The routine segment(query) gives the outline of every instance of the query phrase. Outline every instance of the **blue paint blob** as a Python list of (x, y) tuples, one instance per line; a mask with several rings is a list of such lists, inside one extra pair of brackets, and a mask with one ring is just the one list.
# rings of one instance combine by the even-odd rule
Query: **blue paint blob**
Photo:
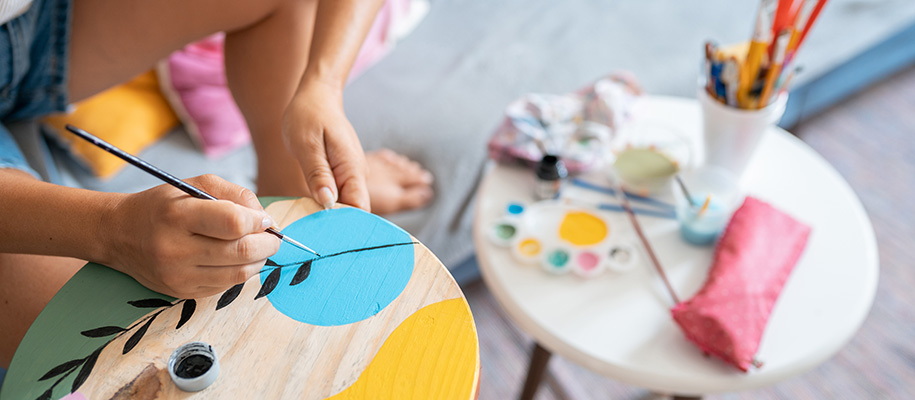
[[(282, 232), (316, 250), (321, 257), (302, 251), (284, 242), (271, 260), (283, 266), (278, 285), (267, 297), (276, 309), (289, 317), (301, 322), (321, 326), (345, 325), (361, 321), (378, 313), (400, 295), (412, 275), (414, 264), (414, 248), (411, 237), (400, 228), (381, 218), (353, 207), (321, 211), (307, 216), (286, 227)], [(294, 286), (289, 286), (300, 264), (313, 259), (307, 279)], [(262, 284), (272, 270), (267, 266), (260, 276)], [(393, 244), (399, 245), (361, 251), (349, 251)]]
[(524, 209), (523, 205), (516, 203), (510, 203), (507, 208), (507, 212), (512, 215), (516, 215), (521, 214), (524, 210)]

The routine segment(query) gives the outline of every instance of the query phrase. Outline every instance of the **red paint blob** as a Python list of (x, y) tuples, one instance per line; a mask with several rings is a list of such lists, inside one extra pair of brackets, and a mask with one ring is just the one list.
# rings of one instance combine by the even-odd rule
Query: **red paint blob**
[(590, 252), (581, 252), (577, 258), (577, 263), (581, 266), (583, 270), (588, 271), (593, 270), (598, 264), (599, 260), (598, 256), (594, 253)]

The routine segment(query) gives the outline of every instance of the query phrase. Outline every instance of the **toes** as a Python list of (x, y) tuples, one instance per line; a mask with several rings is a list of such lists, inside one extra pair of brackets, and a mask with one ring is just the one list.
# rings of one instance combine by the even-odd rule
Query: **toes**
[(401, 198), (401, 209), (407, 210), (412, 209), (420, 208), (428, 204), (433, 199), (433, 191), (431, 187), (424, 186), (420, 187), (412, 187), (405, 189)]

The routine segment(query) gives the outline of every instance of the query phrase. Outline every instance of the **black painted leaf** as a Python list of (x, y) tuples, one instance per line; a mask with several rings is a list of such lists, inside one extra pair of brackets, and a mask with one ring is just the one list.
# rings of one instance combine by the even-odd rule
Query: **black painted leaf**
[(128, 301), (128, 304), (138, 308), (153, 308), (168, 307), (172, 306), (172, 303), (166, 300), (158, 298), (149, 298), (140, 300)]
[(268, 258), (265, 263), (266, 267), (267, 266), (279, 267), (280, 265), (273, 261)]
[(299, 284), (309, 277), (310, 273), (311, 267), (313, 260), (308, 260), (300, 265), (290, 283), (290, 287)]
[(265, 279), (263, 284), (260, 290), (256, 296), (255, 300), (268, 295), (275, 289), (279, 281), (281, 273), (281, 268), (275, 268)]
[(86, 358), (83, 365), (73, 382), (71, 392), (72, 393), (77, 391), (87, 379), (91, 373), (98, 358), (101, 352), (105, 348), (102, 346)]
[(180, 318), (176, 328), (177, 329), (181, 328), (191, 317), (195, 311), (196, 307), (196, 301), (193, 299), (188, 299), (184, 301), (182, 309)]
[(96, 338), (109, 336), (115, 334), (125, 331), (126, 329), (121, 327), (115, 326), (105, 326), (89, 330), (83, 331), (82, 330), (81, 335), (92, 338)]
[(243, 282), (228, 289), (220, 298), (217, 303), (216, 310), (219, 310), (230, 304), (237, 298), (241, 291), (245, 283)]
[(132, 350), (139, 342), (145, 334), (151, 324), (158, 314), (155, 314), (147, 320), (126, 342), (123, 349), (122, 354), (126, 354)]
[(83, 363), (84, 359), (78, 359), (74, 360), (68, 361), (57, 366), (48, 371), (45, 375), (38, 379), (40, 381), (46, 380), (71, 370)]
[(51, 388), (46, 391), (35, 400), (51, 400), (51, 399), (53, 388)]

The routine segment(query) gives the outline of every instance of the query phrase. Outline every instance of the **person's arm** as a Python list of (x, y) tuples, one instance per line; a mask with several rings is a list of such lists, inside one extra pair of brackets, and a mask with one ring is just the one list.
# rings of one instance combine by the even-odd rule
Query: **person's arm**
[(215, 177), (205, 176), (188, 179), (195, 185), (223, 200), (211, 201), (193, 198), (166, 184), (135, 194), (104, 193), (55, 185), (39, 181), (22, 171), (0, 168), (0, 248), (0, 252), (65, 256), (101, 263), (128, 274), (148, 288), (176, 297), (193, 298), (215, 294), (256, 274), (264, 264), (265, 259), (277, 251), (280, 244), (279, 240), (263, 231), (273, 223), (251, 192)]
[(308, 182), (309, 190), (317, 201), (327, 207), (338, 201), (368, 210), (369, 199), (365, 181), (365, 163), (363, 151), (356, 134), (343, 112), (342, 92), (351, 68), (362, 44), (383, 2), (379, 0), (332, 0), (319, 2), (308, 63), (295, 94), (284, 115), (283, 132), (287, 142), (298, 160)]

